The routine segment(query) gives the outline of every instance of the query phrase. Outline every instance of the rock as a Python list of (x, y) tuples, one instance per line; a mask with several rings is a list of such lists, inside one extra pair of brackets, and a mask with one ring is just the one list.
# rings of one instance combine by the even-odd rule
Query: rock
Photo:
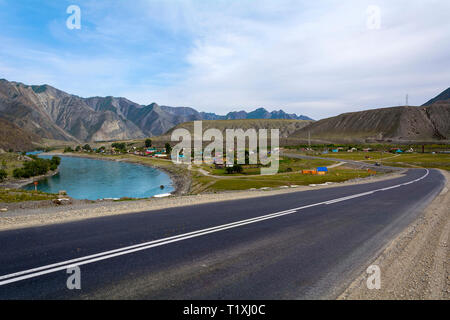
[(69, 204), (71, 203), (71, 199), (65, 198), (61, 198), (57, 199), (54, 199), (53, 202), (54, 204), (59, 205), (65, 204)]
[(9, 210), (6, 208), (2, 208), (1, 207), (0, 212), (6, 212)]
[(60, 190), (58, 193), (58, 195), (67, 195), (67, 192), (64, 190)]

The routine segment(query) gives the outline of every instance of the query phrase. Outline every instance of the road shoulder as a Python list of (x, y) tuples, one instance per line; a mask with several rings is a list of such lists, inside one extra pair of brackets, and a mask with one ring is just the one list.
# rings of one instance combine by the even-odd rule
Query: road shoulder
[(450, 183), (450, 175), (448, 171), (440, 170), (446, 179), (446, 185), (442, 191), (428, 206), (422, 215), (411, 224), (397, 237), (385, 249), (370, 265), (375, 265), (379, 267), (381, 272), (381, 288), (369, 290), (366, 285), (369, 274), (363, 272), (337, 299), (362, 300), (431, 299), (450, 300), (450, 252), (449, 248), (450, 224)]

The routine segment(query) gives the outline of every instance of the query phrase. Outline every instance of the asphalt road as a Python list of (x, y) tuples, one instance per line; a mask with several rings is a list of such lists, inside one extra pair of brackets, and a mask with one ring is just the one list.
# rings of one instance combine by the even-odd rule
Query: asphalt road
[[(399, 178), (365, 184), (286, 194), (253, 199), (239, 200), (99, 218), (76, 222), (0, 232), (0, 299), (278, 299), (334, 298), (348, 285), (351, 280), (365, 270), (373, 257), (394, 237), (419, 215), (423, 208), (444, 186), (444, 177), (436, 170), (414, 169)], [(79, 264), (81, 272), (81, 290), (69, 290), (66, 285), (69, 275), (65, 269)]]

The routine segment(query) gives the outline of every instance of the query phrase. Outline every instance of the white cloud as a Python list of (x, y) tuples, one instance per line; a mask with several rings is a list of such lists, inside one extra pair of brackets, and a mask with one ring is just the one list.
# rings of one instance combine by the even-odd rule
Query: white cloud
[(258, 14), (249, 14), (251, 8), (255, 8), (254, 3), (244, 2), (247, 6), (221, 6), (208, 10), (201, 10), (197, 2), (190, 2), (189, 20), (186, 26), (196, 37), (195, 45), (187, 57), (190, 68), (183, 81), (158, 94), (164, 102), (181, 105), (193, 105), (205, 110), (220, 110), (224, 112), (241, 107), (247, 109), (258, 106), (264, 106), (269, 108), (282, 107), (291, 112), (304, 113), (319, 118), (346, 111), (402, 104), (407, 92), (410, 96), (410, 102), (420, 104), (430, 98), (431, 91), (438, 92), (450, 84), (448, 72), (450, 42), (448, 36), (450, 21), (442, 14), (435, 12), (449, 12), (450, 6), (449, 2), (437, 1), (424, 5), (422, 1), (380, 2), (382, 13), (382, 29), (369, 31), (366, 27), (366, 9), (369, 3), (329, 1), (330, 6), (320, 4), (303, 9), (298, 2), (288, 1), (290, 5), (278, 7), (277, 16), (268, 19), (275, 2), (258, 1)]
[[(410, 104), (421, 104), (450, 85), (449, 66), (450, 39), (448, 35), (450, 3), (445, 0), (375, 1), (344, 1), (251, 0), (234, 1), (143, 0), (132, 3), (119, 3), (113, 6), (109, 2), (87, 1), (82, 6), (83, 32), (70, 33), (62, 27), (59, 20), (50, 21), (48, 25), (52, 35), (58, 42), (66, 44), (75, 41), (79, 44), (74, 51), (33, 45), (23, 40), (1, 39), (0, 58), (1, 77), (31, 83), (49, 83), (69, 92), (84, 96), (99, 95), (125, 96), (134, 101), (145, 104), (155, 101), (161, 104), (191, 106), (204, 111), (223, 113), (238, 109), (250, 110), (256, 107), (276, 108), (320, 118), (354, 110), (403, 104), (406, 93), (410, 95)], [(381, 30), (369, 30), (366, 26), (366, 8), (373, 3), (381, 8)]]

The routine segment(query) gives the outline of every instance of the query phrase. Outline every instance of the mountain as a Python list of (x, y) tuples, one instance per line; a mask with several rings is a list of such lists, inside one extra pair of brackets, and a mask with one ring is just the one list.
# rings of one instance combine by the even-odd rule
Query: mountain
[(41, 141), (40, 137), (34, 134), (28, 132), (22, 129), (16, 125), (4, 119), (0, 119), (0, 154), (2, 150), (7, 151), (11, 149), (14, 150), (30, 150), (36, 147)]
[[(220, 130), (225, 138), (225, 129), (243, 129), (244, 131), (248, 129), (254, 129), (258, 131), (260, 129), (279, 129), (280, 138), (286, 138), (300, 129), (306, 127), (312, 123), (312, 120), (303, 120), (281, 119), (240, 119), (236, 120), (206, 120), (202, 121), (202, 126), (203, 132), (212, 128)], [(179, 124), (160, 137), (152, 138), (152, 141), (158, 142), (161, 141), (170, 141), (172, 132), (177, 129), (182, 128), (186, 129), (193, 134), (194, 130), (194, 121)], [(270, 135), (270, 131), (268, 131), (269, 137)]]
[(211, 113), (199, 112), (192, 108), (163, 106), (153, 103), (146, 106), (140, 105), (125, 98), (107, 97), (100, 97), (82, 98), (62, 91), (48, 85), (31, 86), (16, 82), (10, 82), (1, 78), (0, 83), (0, 118), (13, 124), (25, 131), (47, 139), (80, 142), (139, 139), (149, 136), (161, 135), (180, 123), (197, 120), (240, 119), (254, 118), (271, 119), (310, 119), (304, 116), (298, 116), (280, 111), (269, 112), (261, 108), (249, 113), (243, 111), (222, 116)]
[(297, 140), (308, 141), (308, 134), (312, 141), (322, 143), (358, 143), (377, 142), (381, 143), (386, 142), (410, 142), (446, 140), (450, 140), (450, 105), (440, 105), (434, 104), (430, 106), (420, 107), (404, 106), (378, 109), (347, 113), (315, 122), (305, 128), (299, 130), (288, 138), (293, 141)]
[(124, 139), (141, 138), (145, 136), (138, 127), (115, 111), (108, 110), (96, 111), (87, 104), (83, 98), (69, 94), (47, 85), (37, 86), (30, 86), (19, 83), (0, 80), (0, 117), (31, 133), (35, 134), (42, 138), (67, 141), (94, 141), (116, 139)]
[(424, 106), (428, 106), (430, 105), (439, 103), (440, 104), (444, 103), (445, 104), (449, 104), (450, 102), (450, 88), (447, 89), (434, 98), (422, 105)]

